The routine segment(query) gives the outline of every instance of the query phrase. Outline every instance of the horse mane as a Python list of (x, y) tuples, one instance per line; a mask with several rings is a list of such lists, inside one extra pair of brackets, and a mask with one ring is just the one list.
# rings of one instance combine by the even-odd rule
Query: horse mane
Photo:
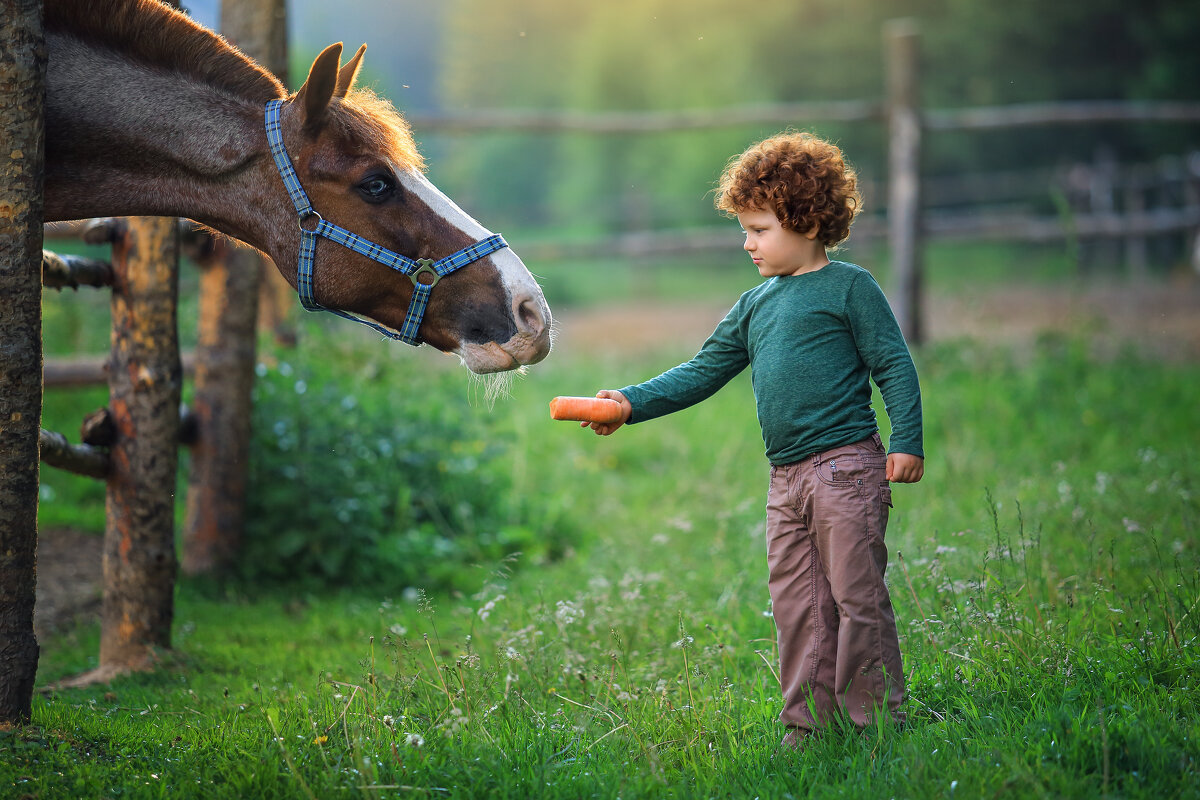
[(128, 58), (156, 67), (191, 75), (204, 82), (245, 98), (261, 102), (285, 96), (286, 91), (279, 79), (257, 64), (226, 40), (198, 24), (181, 12), (155, 0), (47, 0), (45, 7), (45, 26), (47, 31), (66, 33), (95, 44), (118, 51)]
[(328, 118), (346, 139), (364, 143), (376, 152), (385, 154), (398, 165), (423, 171), (424, 163), (413, 138), (410, 124), (394, 107), (390, 101), (365, 88), (357, 88), (351, 90), (344, 98), (332, 100), (328, 108)]

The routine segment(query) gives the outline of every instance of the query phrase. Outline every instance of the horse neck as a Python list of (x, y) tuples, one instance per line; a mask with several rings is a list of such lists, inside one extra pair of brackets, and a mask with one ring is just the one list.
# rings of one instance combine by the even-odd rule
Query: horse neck
[(265, 250), (271, 229), (265, 214), (279, 204), (281, 194), (268, 179), (269, 159), (261, 111), (267, 98), (240, 97), (183, 74), (151, 67), (59, 32), (46, 36), (49, 47), (46, 108), (46, 220), (109, 216), (153, 215), (189, 217)]

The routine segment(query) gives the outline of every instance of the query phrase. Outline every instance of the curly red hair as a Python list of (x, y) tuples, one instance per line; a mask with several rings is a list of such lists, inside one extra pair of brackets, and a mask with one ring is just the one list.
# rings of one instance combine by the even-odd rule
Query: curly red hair
[(784, 228), (802, 233), (818, 228), (817, 239), (830, 248), (848, 238), (850, 225), (862, 202), (854, 169), (847, 163), (838, 147), (809, 133), (788, 131), (768, 138), (755, 144), (730, 160), (719, 181), (715, 202), (716, 208), (731, 215), (748, 210), (772, 210)]

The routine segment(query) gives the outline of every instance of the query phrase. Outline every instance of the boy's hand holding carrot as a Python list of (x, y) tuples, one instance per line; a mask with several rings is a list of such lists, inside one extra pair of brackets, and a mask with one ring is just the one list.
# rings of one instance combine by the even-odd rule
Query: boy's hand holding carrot
[(581, 422), (581, 427), (590, 427), (599, 435), (609, 435), (628, 421), (632, 411), (632, 405), (620, 392), (612, 390), (600, 390), (595, 398), (562, 396), (554, 398), (550, 403), (551, 417), (557, 420), (576, 420)]
[(621, 412), (619, 420), (612, 422), (582, 422), (580, 427), (590, 427), (596, 434), (606, 436), (614, 432), (628, 421), (632, 413), (632, 406), (628, 399), (620, 392), (615, 390), (600, 390), (596, 396), (616, 401), (620, 404)]

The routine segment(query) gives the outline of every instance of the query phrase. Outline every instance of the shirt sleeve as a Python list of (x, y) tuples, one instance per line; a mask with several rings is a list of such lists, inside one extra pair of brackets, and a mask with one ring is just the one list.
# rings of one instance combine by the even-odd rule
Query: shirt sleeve
[(884, 293), (868, 272), (856, 277), (847, 296), (847, 316), (850, 322), (856, 346), (875, 383), (879, 388), (891, 426), (888, 453), (899, 452), (924, 457), (921, 397), (917, 372), (905, 340)]
[(650, 420), (684, 409), (707, 399), (748, 366), (749, 360), (741, 311), (742, 305), (740, 301), (718, 325), (697, 354), (692, 359), (640, 384), (626, 387), (620, 390), (633, 406), (629, 424)]

